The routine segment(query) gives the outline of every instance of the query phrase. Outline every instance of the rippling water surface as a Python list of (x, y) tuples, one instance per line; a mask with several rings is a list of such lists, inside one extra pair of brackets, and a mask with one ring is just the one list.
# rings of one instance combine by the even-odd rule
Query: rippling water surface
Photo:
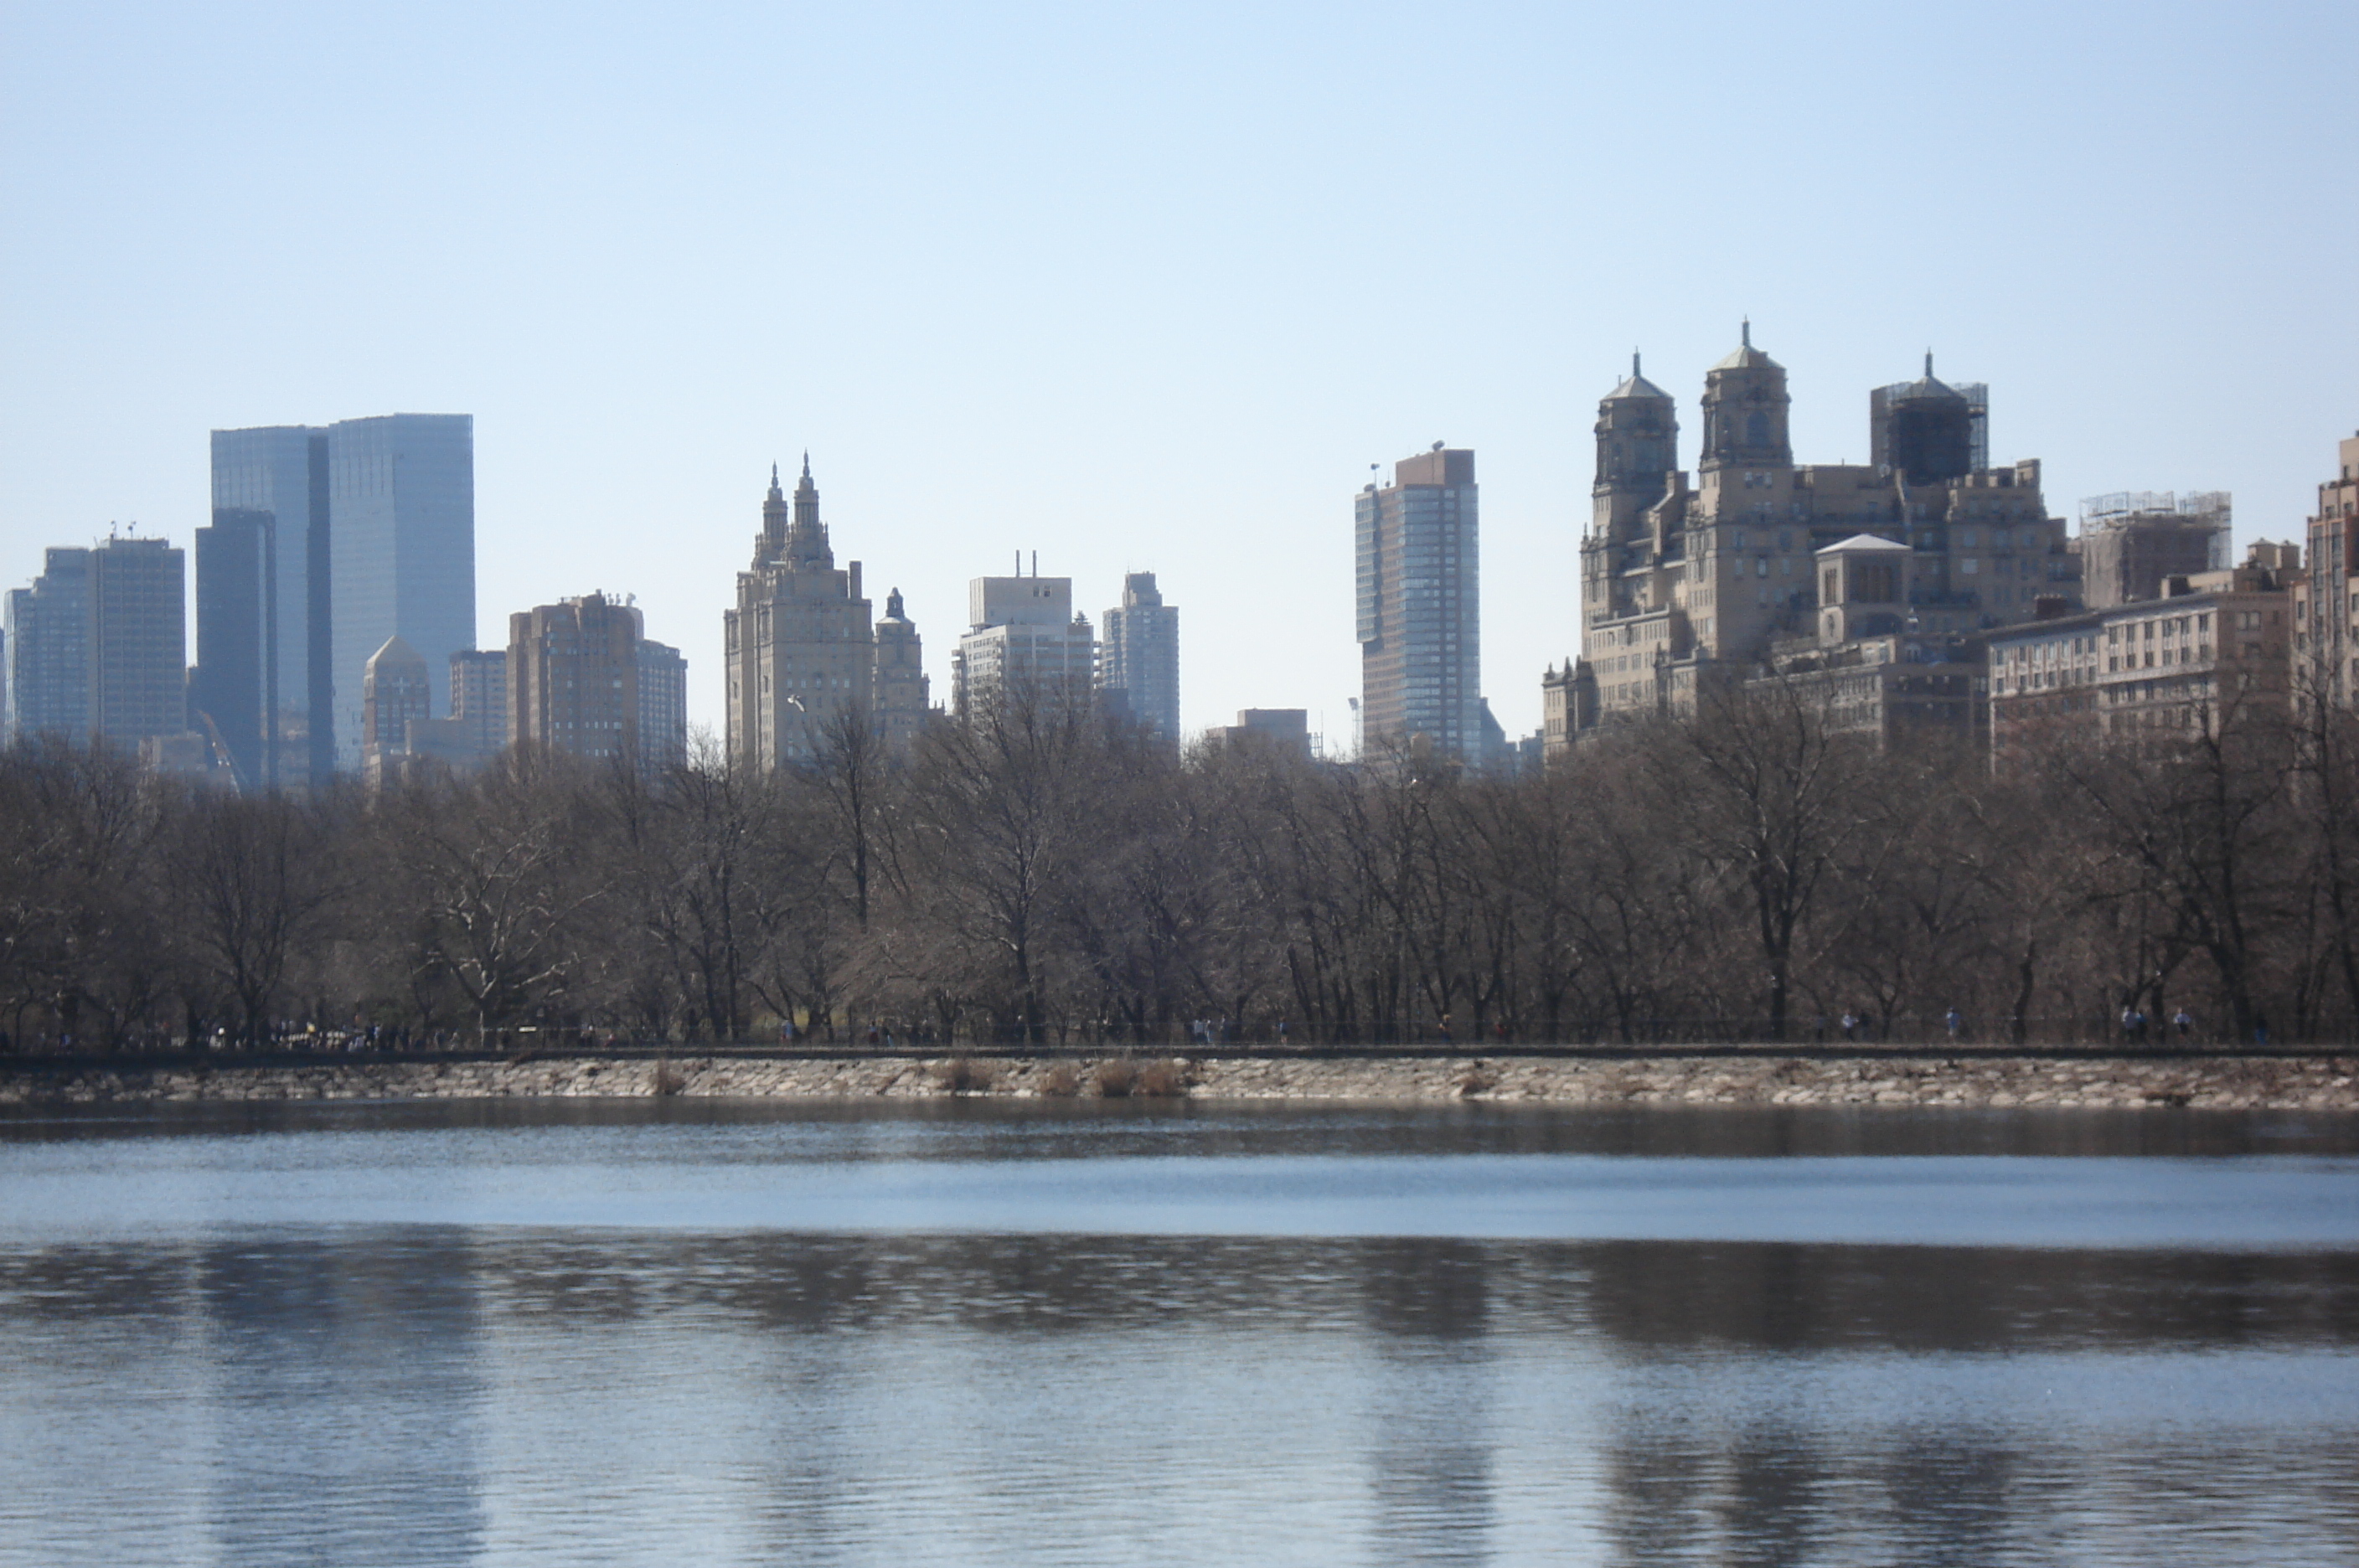
[(225, 1108), (0, 1118), (0, 1564), (825, 1563), (2354, 1563), (2359, 1550), (2359, 1119), (2150, 1113), (1379, 1111), (962, 1104), (857, 1111), (660, 1103)]

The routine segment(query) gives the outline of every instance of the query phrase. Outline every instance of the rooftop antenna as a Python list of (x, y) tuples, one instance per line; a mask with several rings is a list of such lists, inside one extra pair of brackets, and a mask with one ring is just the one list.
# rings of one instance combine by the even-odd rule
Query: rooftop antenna
[(1751, 348), (1749, 331), (1749, 315), (1742, 319), (1741, 325), (1741, 337), (1742, 346)]
[(1031, 562), (1032, 570), (1031, 574), (1036, 580), (1038, 576), (1038, 552), (1035, 549), (1031, 553), (1032, 557)]

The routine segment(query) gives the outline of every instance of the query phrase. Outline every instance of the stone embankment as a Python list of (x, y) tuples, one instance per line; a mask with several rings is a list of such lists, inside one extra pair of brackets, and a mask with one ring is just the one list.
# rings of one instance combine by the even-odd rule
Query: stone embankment
[(1822, 1059), (1751, 1051), (1673, 1057), (1358, 1058), (1258, 1057), (1182, 1060), (852, 1057), (836, 1059), (680, 1058), (538, 1059), (512, 1062), (364, 1062), (212, 1068), (0, 1068), (0, 1104), (351, 1099), (698, 1096), (821, 1100), (971, 1094), (1034, 1098), (1184, 1096), (1206, 1100), (1446, 1101), (1590, 1105), (1858, 1105), (2359, 1109), (2359, 1056), (2125, 1058), (1979, 1056)]

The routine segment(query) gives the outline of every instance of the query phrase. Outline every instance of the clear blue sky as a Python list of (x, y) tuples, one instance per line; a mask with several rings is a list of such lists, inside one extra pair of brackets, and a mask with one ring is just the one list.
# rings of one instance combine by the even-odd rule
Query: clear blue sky
[(1573, 648), (1593, 405), (1642, 344), (1649, 375), (1680, 396), (1691, 467), (1701, 371), (1734, 343), (1739, 315), (1791, 373), (1798, 457), (1864, 460), (1865, 390), (1911, 375), (1930, 343), (1945, 376), (1992, 384), (1994, 459), (2045, 458), (2051, 511), (2113, 489), (2233, 488), (2241, 539), (2294, 536), (2359, 414), (2359, 5), (123, 5), (96, 0), (0, 12), (0, 583), (27, 582), (46, 544), (86, 541), (119, 519), (185, 543), (206, 517), (209, 429), (422, 410), (476, 416), (480, 634), (502, 642), (506, 612), (593, 588), (638, 593), (653, 634), (686, 648), (697, 719), (717, 724), (720, 616), (747, 553), (770, 463), (810, 449), (840, 555), (864, 559), (872, 593), (905, 589), (941, 695), (967, 580), (1033, 550), (1095, 615), (1130, 569), (1155, 569), (1183, 614), (1183, 699), (1191, 726), (1247, 705), (1310, 707), (1342, 739), (1358, 678), (1351, 614), (1350, 498), (1368, 470), (1443, 439), (1481, 454), (1485, 688), (1511, 732), (1537, 724), (1540, 668)]

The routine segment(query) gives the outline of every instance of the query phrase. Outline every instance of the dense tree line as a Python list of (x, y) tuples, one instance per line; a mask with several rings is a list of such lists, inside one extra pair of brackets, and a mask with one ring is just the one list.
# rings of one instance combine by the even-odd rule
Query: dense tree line
[(292, 1033), (496, 1044), (577, 1030), (641, 1041), (776, 1040), (788, 1032), (840, 1042), (1184, 1045), (1201, 1020), (1225, 1039), (1313, 1043), (1799, 1040), (1839, 1037), (1940, 1040), (1953, 1007), (1973, 1041), (2119, 1040), (2130, 1010), (2159, 1039), (2185, 1008), (2192, 1040), (2346, 1040), (2359, 1013), (2359, 727), (2322, 706), (2294, 724), (2248, 714), (2111, 749), (2060, 739), (2023, 747), (1995, 772), (1984, 757), (1921, 747), (1886, 752), (1829, 730), (1799, 692), (1714, 697), (1696, 720), (1625, 726), (1540, 777), (1483, 778), (1405, 748), (1333, 768), (1256, 745), (1207, 746), (1183, 757), (1091, 713), (1028, 706), (972, 727), (940, 722), (897, 758), (847, 716), (812, 766), (756, 775), (708, 755), (658, 776), (517, 752), (477, 774), (301, 795), (239, 797), (145, 774), (123, 756), (42, 741), (0, 753), (0, 1025), (17, 1049), (272, 1043)]

